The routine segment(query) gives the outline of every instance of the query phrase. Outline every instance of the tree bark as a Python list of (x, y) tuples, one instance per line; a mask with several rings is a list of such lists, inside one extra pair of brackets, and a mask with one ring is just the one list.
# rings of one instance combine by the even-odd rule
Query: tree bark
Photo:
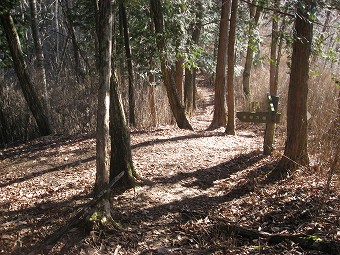
[(220, 127), (225, 127), (226, 125), (226, 78), (225, 71), (226, 73), (227, 50), (228, 39), (229, 23), (229, 17), (231, 4), (231, 0), (222, 0), (221, 14), (220, 25), (219, 38), (217, 58), (216, 73), (215, 85), (214, 108), (214, 112), (213, 119), (210, 125), (207, 130), (213, 130)]
[(181, 103), (183, 103), (183, 84), (184, 70), (184, 66), (183, 68), (184, 61), (182, 57), (177, 57), (176, 64), (176, 72), (175, 79), (176, 87), (178, 94), (180, 98)]
[(123, 0), (120, 1), (119, 9), (120, 17), (122, 22), (124, 39), (124, 43), (126, 58), (128, 70), (128, 79), (129, 83), (128, 87), (129, 103), (129, 124), (133, 127), (137, 126), (136, 125), (135, 114), (135, 109), (134, 82), (134, 78), (132, 60), (131, 47), (130, 49), (128, 26), (127, 15), (125, 5)]
[[(243, 74), (243, 91), (246, 98), (249, 101), (251, 95), (250, 88), (250, 75), (253, 62), (254, 48), (254, 44), (256, 43), (254, 39), (254, 30), (258, 25), (261, 14), (261, 7), (257, 7), (249, 4), (250, 14), (249, 35), (247, 50), (245, 61), (245, 64)], [(253, 4), (254, 4), (258, 1), (257, 0), (253, 0)]]
[(232, 0), (231, 14), (230, 29), (229, 33), (228, 54), (228, 60), (227, 83), (227, 90), (228, 96), (227, 94), (228, 116), (228, 121), (225, 133), (229, 135), (235, 135), (235, 107), (234, 84), (234, 72), (235, 56), (235, 52), (234, 47), (235, 49), (236, 29), (237, 16), (238, 4), (238, 0)]
[(47, 115), (50, 116), (50, 110), (49, 97), (47, 88), (47, 84), (45, 68), (44, 63), (45, 65), (43, 49), (40, 35), (39, 30), (37, 12), (36, 0), (29, 0), (31, 15), (31, 23), (32, 35), (34, 44), (36, 59), (36, 65), (37, 75), (36, 80), (40, 83), (39, 90), (41, 97), (42, 102), (45, 104), (45, 107), (47, 111)]
[(156, 38), (157, 42), (157, 47), (160, 55), (161, 69), (162, 74), (164, 83), (172, 112), (176, 120), (176, 122), (179, 128), (193, 130), (193, 129), (188, 120), (185, 114), (185, 110), (182, 104), (176, 88), (175, 82), (172, 76), (172, 73), (167, 60), (165, 48), (166, 44), (164, 36), (164, 29), (162, 8), (160, 0), (150, 0), (151, 11), (155, 27)]
[[(109, 175), (110, 171), (109, 166), (109, 118), (110, 96), (110, 87), (111, 71), (112, 35), (113, 21), (111, 0), (100, 0), (98, 5), (99, 9), (99, 17), (97, 27), (99, 43), (99, 78), (98, 101), (97, 121), (96, 152), (96, 180), (94, 190), (96, 194), (106, 186), (109, 184)], [(110, 215), (110, 205), (108, 199), (103, 203), (102, 207), (104, 214)]]
[[(13, 61), (15, 70), (21, 87), (25, 98), (32, 113), (36, 121), (39, 131), (41, 135), (47, 135), (51, 134), (51, 128), (47, 113), (47, 111), (44, 107), (39, 98), (34, 88), (34, 86), (29, 74), (28, 68), (24, 58), (19, 39), (13, 20), (9, 12), (5, 11), (0, 14), (0, 17), (3, 29), (6, 35), (6, 37)], [(1, 9), (4, 7), (0, 5)]]
[[(270, 80), (269, 82), (270, 94), (277, 97), (278, 85), (278, 78), (277, 80), (278, 72), (278, 49), (279, 34), (278, 27), (279, 29), (278, 21), (279, 17), (274, 15), (272, 19), (272, 38), (271, 42), (270, 61)], [(266, 126), (264, 140), (264, 146), (263, 151), (264, 155), (268, 155), (272, 154), (275, 132), (276, 123), (267, 123)], [(280, 7), (280, 0), (274, 0), (274, 7), (279, 10)]]
[[(186, 113), (190, 116), (191, 116), (195, 108), (195, 103), (194, 105), (195, 97), (196, 77), (195, 73), (195, 69), (193, 66), (193, 68), (185, 70), (185, 80), (184, 89), (185, 95), (184, 97)], [(192, 41), (194, 45), (198, 44), (202, 27), (203, 11), (203, 5), (201, 0), (197, 0), (195, 4), (195, 9), (196, 21), (193, 25), (192, 32)]]
[(313, 24), (310, 20), (310, 18), (313, 13), (315, 5), (314, 0), (306, 0), (297, 4), (297, 13), (295, 21), (295, 29), (296, 33), (293, 45), (292, 61), (288, 95), (287, 114), (287, 136), (284, 154), (277, 167), (273, 172), (273, 177), (280, 178), (286, 176), (289, 169), (294, 169), (301, 165), (305, 166), (309, 164), (309, 161), (307, 147), (307, 104), (308, 86), (309, 60), (313, 35)]
[(126, 120), (122, 103), (121, 96), (118, 90), (118, 85), (113, 74), (111, 78), (111, 82), (110, 123), (111, 145), (110, 177), (111, 180), (122, 171), (126, 174), (120, 181), (119, 187), (124, 190), (133, 187), (136, 183), (135, 179), (139, 177), (136, 172), (133, 165), (131, 149), (130, 138), (130, 132)]

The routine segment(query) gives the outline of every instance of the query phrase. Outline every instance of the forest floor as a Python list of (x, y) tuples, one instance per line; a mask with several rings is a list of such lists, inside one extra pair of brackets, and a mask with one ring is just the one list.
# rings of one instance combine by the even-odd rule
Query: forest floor
[[(204, 131), (211, 121), (213, 109), (213, 91), (211, 87), (199, 86), (200, 98), (197, 111), (191, 121), (196, 132), (181, 130), (173, 126), (163, 126), (151, 131), (135, 131), (131, 132), (133, 159), (138, 173), (149, 181), (144, 185), (130, 190), (113, 198), (113, 217), (120, 226), (109, 231), (92, 230), (89, 234), (77, 228), (70, 228), (55, 246), (49, 248), (47, 254), (242, 254), (330, 254), (326, 247), (315, 245), (320, 241), (330, 241), (339, 248), (340, 236), (340, 222), (339, 181), (338, 176), (333, 176), (329, 191), (325, 193), (327, 170), (316, 167), (301, 168), (285, 179), (274, 183), (267, 180), (267, 174), (276, 166), (282, 151), (282, 141), (278, 140), (277, 149), (273, 156), (263, 156), (262, 151), (264, 125), (257, 125), (237, 123), (237, 135), (226, 136), (223, 129)], [(95, 140), (93, 135), (83, 135), (75, 137), (48, 136), (20, 145), (0, 150), (0, 254), (39, 254), (45, 238), (67, 223), (91, 198), (95, 177)], [(252, 235), (264, 232), (282, 237), (278, 239)], [(291, 236), (307, 241), (302, 244)]]

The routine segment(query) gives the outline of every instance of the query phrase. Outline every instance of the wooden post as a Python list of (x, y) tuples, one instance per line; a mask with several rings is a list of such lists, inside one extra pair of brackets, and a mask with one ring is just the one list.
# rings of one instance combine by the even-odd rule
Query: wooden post
[[(263, 154), (265, 155), (269, 155), (272, 153), (273, 149), (274, 138), (275, 132), (276, 123), (274, 122), (270, 122), (266, 123), (266, 128), (265, 132), (264, 141)], [(278, 105), (279, 97), (270, 95), (268, 93), (268, 100), (269, 108), (269, 112), (271, 112), (271, 114), (276, 115), (278, 109)]]

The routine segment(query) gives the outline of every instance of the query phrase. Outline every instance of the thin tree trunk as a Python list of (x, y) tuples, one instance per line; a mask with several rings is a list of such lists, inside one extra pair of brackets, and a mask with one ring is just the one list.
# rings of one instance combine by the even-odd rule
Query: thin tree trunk
[(313, 24), (310, 20), (315, 4), (314, 0), (306, 0), (302, 3), (298, 3), (297, 12), (295, 23), (295, 27), (296, 35), (293, 44), (293, 48), (290, 79), (289, 85), (287, 111), (287, 137), (284, 154), (277, 167), (272, 173), (273, 177), (279, 178), (287, 175), (288, 169), (293, 169), (300, 166), (305, 166), (309, 164), (309, 161), (307, 147), (307, 107), (308, 85), (309, 61), (313, 36)]
[(136, 127), (135, 113), (135, 109), (134, 82), (134, 78), (132, 60), (131, 48), (130, 47), (129, 39), (128, 24), (126, 10), (125, 5), (123, 0), (121, 0), (119, 8), (120, 14), (121, 19), (123, 27), (124, 41), (125, 50), (127, 62), (128, 71), (129, 91), (128, 89), (129, 101), (129, 122), (132, 127)]
[(216, 74), (215, 85), (214, 108), (214, 112), (213, 119), (210, 125), (207, 130), (213, 130), (220, 127), (225, 127), (226, 125), (226, 78), (225, 71), (226, 73), (227, 51), (228, 40), (229, 22), (229, 17), (230, 13), (231, 1), (229, 0), (222, 0), (221, 14), (219, 36), (218, 50), (217, 57)]
[[(278, 16), (273, 16), (272, 21), (272, 36), (270, 56), (270, 80), (269, 82), (270, 94), (277, 97), (278, 85), (278, 69), (279, 65), (277, 57), (278, 55), (278, 47), (279, 35), (278, 26), (279, 28), (278, 21)], [(266, 126), (264, 138), (264, 142), (263, 155), (269, 155), (272, 153), (275, 133), (275, 129), (276, 125), (275, 123), (267, 123)], [(280, 0), (275, 0), (274, 5), (276, 9), (280, 9)]]
[(165, 55), (165, 46), (166, 44), (164, 36), (163, 20), (163, 16), (161, 2), (160, 0), (150, 0), (150, 4), (154, 23), (155, 27), (155, 31), (157, 40), (157, 47), (160, 55), (161, 69), (162, 74), (164, 83), (167, 93), (171, 109), (176, 121), (179, 128), (193, 130), (193, 129), (188, 120), (185, 114), (185, 110), (181, 103), (181, 101), (177, 91), (175, 82), (172, 76), (172, 73), (167, 62), (167, 59)]
[(72, 18), (70, 17), (71, 13), (68, 0), (64, 0), (64, 7), (62, 4), (62, 0), (59, 0), (66, 20), (66, 26), (71, 39), (72, 44), (73, 52), (75, 66), (75, 70), (77, 77), (79, 83), (79, 77), (83, 77), (85, 72), (83, 69), (80, 59), (80, 48), (76, 37), (75, 30), (74, 26), (72, 22)]
[(31, 22), (32, 34), (34, 43), (36, 59), (36, 65), (37, 75), (36, 80), (40, 83), (39, 90), (40, 94), (42, 98), (42, 102), (45, 103), (45, 107), (47, 111), (47, 115), (50, 116), (49, 111), (50, 113), (50, 108), (49, 97), (48, 93), (47, 86), (46, 74), (44, 64), (44, 58), (43, 49), (40, 36), (38, 24), (37, 11), (36, 0), (29, 0), (31, 15)]
[(39, 131), (41, 135), (47, 135), (51, 134), (51, 128), (47, 113), (47, 111), (44, 107), (39, 98), (35, 90), (32, 82), (30, 78), (26, 62), (25, 62), (18, 35), (12, 18), (8, 12), (3, 12), (0, 16), (1, 21), (3, 29), (6, 35), (6, 37), (13, 61), (15, 70), (21, 87), (25, 98), (32, 113), (36, 121)]
[(227, 90), (228, 96), (227, 94), (228, 116), (228, 121), (225, 133), (229, 135), (235, 135), (235, 107), (234, 84), (234, 74), (235, 54), (235, 50), (236, 28), (237, 16), (238, 4), (238, 0), (232, 0), (231, 14), (230, 29), (229, 35), (228, 52), (228, 60), (227, 83)]
[[(186, 113), (190, 116), (192, 115), (194, 108), (195, 110), (194, 103), (196, 82), (194, 72), (195, 74), (195, 69), (194, 67), (191, 69), (186, 69), (185, 72), (185, 78), (184, 91), (185, 95), (184, 97)], [(198, 44), (202, 27), (203, 11), (203, 5), (201, 0), (197, 0), (195, 4), (195, 9), (196, 21), (193, 25), (192, 31), (192, 41), (194, 45)]]
[[(250, 75), (253, 62), (254, 48), (254, 44), (256, 43), (254, 37), (254, 30), (258, 25), (259, 20), (261, 15), (261, 10), (262, 8), (250, 5), (249, 4), (250, 12), (250, 19), (249, 30), (249, 35), (247, 51), (245, 60), (245, 64), (243, 74), (243, 91), (245, 96), (247, 100), (249, 100), (251, 95), (250, 90)], [(253, 0), (252, 4), (256, 4), (257, 0)]]

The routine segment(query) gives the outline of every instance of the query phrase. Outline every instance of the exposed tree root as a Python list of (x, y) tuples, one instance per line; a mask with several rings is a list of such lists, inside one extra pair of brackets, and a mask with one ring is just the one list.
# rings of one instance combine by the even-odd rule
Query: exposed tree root
[(270, 243), (278, 243), (289, 240), (299, 245), (300, 247), (311, 250), (316, 250), (324, 252), (328, 254), (340, 254), (340, 242), (329, 240), (325, 240), (315, 236), (299, 234), (300, 235), (288, 234), (273, 234), (244, 227), (228, 222), (223, 219), (214, 219), (218, 221), (218, 225), (217, 226), (219, 230), (224, 232), (231, 233), (245, 237), (254, 239), (259, 238), (264, 238)]

